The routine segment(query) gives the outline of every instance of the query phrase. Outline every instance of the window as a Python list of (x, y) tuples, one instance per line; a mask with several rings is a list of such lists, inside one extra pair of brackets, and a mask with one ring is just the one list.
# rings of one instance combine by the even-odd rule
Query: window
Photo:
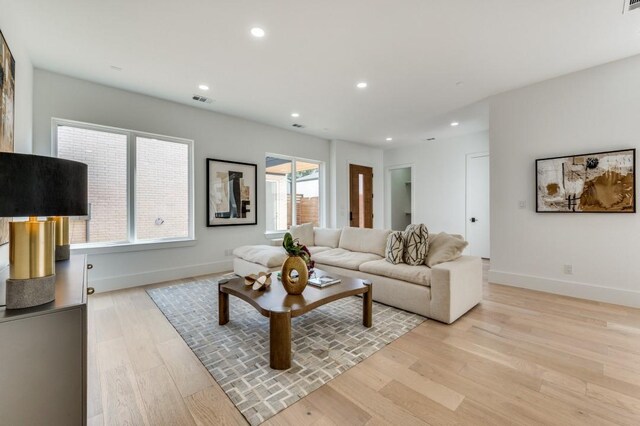
[(266, 159), (266, 228), (267, 232), (285, 231), (293, 225), (307, 223), (311, 223), (315, 226), (321, 226), (321, 162), (299, 159), (282, 156), (268, 155)]
[(88, 164), (89, 202), (89, 216), (70, 219), (70, 244), (110, 245), (193, 239), (192, 141), (54, 119), (54, 149), (59, 157), (82, 162)]

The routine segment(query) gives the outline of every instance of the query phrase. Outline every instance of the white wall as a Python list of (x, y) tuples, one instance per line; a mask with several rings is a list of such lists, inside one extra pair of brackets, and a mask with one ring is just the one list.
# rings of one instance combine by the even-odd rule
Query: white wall
[(390, 228), (394, 230), (405, 230), (408, 225), (411, 224), (411, 213), (412, 206), (411, 195), (412, 191), (411, 178), (411, 167), (404, 167), (390, 170), (389, 191), (389, 198), (387, 202), (390, 204)]
[[(414, 145), (384, 150), (384, 170), (401, 165), (413, 165), (415, 173), (413, 180), (414, 210), (412, 217), (412, 223), (424, 223), (431, 233), (444, 232), (465, 235), (466, 221), (465, 215), (466, 193), (466, 155), (472, 153), (489, 152), (489, 138), (488, 131), (454, 138), (430, 141)], [(391, 226), (390, 218), (387, 222), (387, 227)], [(391, 206), (387, 203), (387, 212)]]
[(383, 150), (351, 142), (336, 140), (331, 140), (331, 179), (330, 188), (336, 188), (331, 198), (330, 222), (332, 227), (342, 228), (349, 225), (349, 164), (354, 164), (373, 167), (373, 191), (374, 195), (373, 206), (374, 215), (373, 228), (384, 228), (384, 205)]
[[(640, 307), (640, 269), (637, 265), (640, 258), (640, 216), (636, 214), (535, 214), (535, 159), (556, 156), (640, 147), (640, 56), (590, 69), (496, 96), (491, 99), (491, 244), (492, 257), (490, 281), (574, 296)], [(564, 264), (573, 264), (573, 275), (564, 275)], [(527, 201), (527, 209), (519, 209), (518, 200)]]
[[(329, 141), (183, 105), (83, 81), (37, 69), (34, 76), (34, 154), (51, 155), (51, 118), (55, 117), (178, 137), (194, 140), (195, 176), (195, 229), (197, 242), (194, 246), (123, 253), (91, 255), (89, 260), (95, 266), (91, 273), (91, 284), (100, 291), (231, 269), (231, 257), (225, 257), (225, 250), (246, 244), (267, 243), (265, 236), (265, 188), (264, 173), (266, 152), (283, 154), (319, 160), (329, 163), (330, 146)], [(240, 161), (258, 164), (258, 226), (247, 226), (206, 228), (205, 159), (208, 157)]]
[[(22, 153), (31, 153), (32, 147), (32, 113), (33, 67), (31, 62), (20, 40), (13, 37), (16, 26), (21, 23), (8, 21), (0, 13), (0, 28), (6, 41), (10, 48), (16, 62), (16, 76), (14, 121), (15, 152)], [(0, 246), (0, 270), (8, 265), (9, 259), (8, 251), (9, 245)]]

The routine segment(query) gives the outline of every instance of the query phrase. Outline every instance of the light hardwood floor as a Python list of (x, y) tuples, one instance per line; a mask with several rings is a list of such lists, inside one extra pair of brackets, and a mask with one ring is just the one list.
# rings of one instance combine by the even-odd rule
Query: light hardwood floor
[[(428, 321), (269, 420), (269, 425), (446, 424), (494, 425), (505, 424), (607, 425), (611, 424), (640, 425), (640, 310), (485, 283), (485, 301), (451, 326)], [(182, 425), (247, 424), (243, 418), (142, 288), (92, 295), (89, 307), (89, 391), (88, 412), (90, 425)]]

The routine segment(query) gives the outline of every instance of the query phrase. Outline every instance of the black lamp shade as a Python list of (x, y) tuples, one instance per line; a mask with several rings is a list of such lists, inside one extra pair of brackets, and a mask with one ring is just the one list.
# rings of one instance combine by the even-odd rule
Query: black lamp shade
[(88, 214), (88, 168), (86, 164), (74, 161), (42, 156), (10, 153), (0, 153), (0, 217), (53, 216), (82, 216)]

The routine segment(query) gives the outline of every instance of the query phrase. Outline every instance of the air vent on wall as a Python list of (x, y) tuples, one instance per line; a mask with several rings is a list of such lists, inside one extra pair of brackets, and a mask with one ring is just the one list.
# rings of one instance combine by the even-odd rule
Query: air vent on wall
[(193, 100), (196, 101), (208, 104), (210, 104), (212, 103), (212, 99), (196, 94), (195, 93), (192, 97)]
[(305, 128), (305, 126), (297, 123), (295, 123), (291, 125), (294, 127), (299, 128)]
[(640, 9), (640, 0), (624, 0), (624, 6), (623, 13), (627, 11), (631, 12), (637, 9)]

